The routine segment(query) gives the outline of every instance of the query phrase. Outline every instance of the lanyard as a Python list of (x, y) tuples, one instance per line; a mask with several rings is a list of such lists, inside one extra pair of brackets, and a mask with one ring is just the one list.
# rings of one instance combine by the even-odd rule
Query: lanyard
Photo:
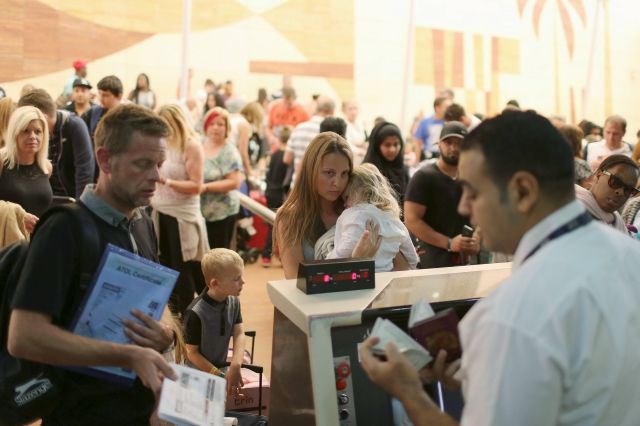
[(523, 259), (522, 264), (533, 255), (545, 245), (553, 240), (558, 238), (575, 230), (589, 223), (592, 219), (591, 215), (586, 211), (581, 214), (573, 218), (573, 219), (557, 228), (552, 232), (529, 252), (529, 254)]

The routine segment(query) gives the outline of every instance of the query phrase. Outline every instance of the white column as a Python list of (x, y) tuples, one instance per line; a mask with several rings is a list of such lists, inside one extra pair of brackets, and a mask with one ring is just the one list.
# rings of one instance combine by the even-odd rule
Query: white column
[(179, 96), (180, 100), (184, 102), (188, 96), (188, 78), (189, 80), (188, 71), (188, 54), (189, 36), (191, 25), (192, 0), (183, 0), (183, 15), (182, 38), (181, 72), (180, 87), (180, 91)]
[(408, 30), (406, 48), (405, 65), (403, 75), (403, 85), (401, 102), (401, 106), (399, 127), (403, 133), (407, 131), (406, 127), (407, 123), (406, 111), (407, 109), (409, 89), (413, 82), (412, 74), (413, 58), (414, 54), (415, 22), (414, 16), (415, 12), (415, 0), (410, 0), (409, 5), (408, 18), (408, 22), (407, 26)]

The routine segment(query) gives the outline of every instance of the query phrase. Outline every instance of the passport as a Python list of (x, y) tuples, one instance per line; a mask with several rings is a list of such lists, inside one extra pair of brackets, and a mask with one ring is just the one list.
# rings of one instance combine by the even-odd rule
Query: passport
[(384, 358), (384, 348), (388, 342), (394, 342), (398, 348), (399, 352), (406, 356), (412, 365), (418, 369), (423, 368), (433, 361), (441, 348), (447, 351), (446, 362), (451, 362), (461, 357), (461, 346), (458, 333), (458, 325), (459, 319), (454, 309), (450, 308), (435, 314), (430, 305), (424, 298), (411, 307), (408, 325), (408, 334), (387, 319), (377, 318), (370, 335), (378, 337), (379, 341), (372, 349), (375, 355)]
[(459, 319), (454, 309), (448, 308), (430, 317), (420, 320), (409, 326), (409, 334), (435, 358), (440, 350), (443, 349), (447, 351), (447, 356), (446, 361), (449, 363), (461, 357), (462, 352), (458, 332), (458, 327)]

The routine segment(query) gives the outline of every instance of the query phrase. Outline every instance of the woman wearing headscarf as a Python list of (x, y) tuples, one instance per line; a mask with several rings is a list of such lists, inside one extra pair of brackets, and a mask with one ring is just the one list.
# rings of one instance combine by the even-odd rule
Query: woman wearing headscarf
[(396, 194), (400, 206), (403, 205), (405, 191), (409, 180), (409, 172), (408, 167), (404, 165), (404, 142), (399, 128), (394, 124), (384, 121), (375, 126), (372, 131), (369, 140), (368, 150), (364, 158), (363, 163), (371, 163), (377, 167), (380, 171), (389, 181)]

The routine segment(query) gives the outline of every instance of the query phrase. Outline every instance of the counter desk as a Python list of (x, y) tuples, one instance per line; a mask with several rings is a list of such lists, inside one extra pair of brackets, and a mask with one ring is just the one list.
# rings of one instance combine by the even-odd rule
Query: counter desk
[(270, 423), (277, 425), (353, 426), (357, 425), (392, 424), (392, 401), (385, 393), (369, 381), (358, 362), (356, 344), (361, 342), (377, 317), (386, 317), (405, 329), (410, 306), (424, 296), (436, 311), (453, 306), (462, 317), (476, 300), (490, 294), (511, 272), (511, 263), (493, 264), (384, 273), (376, 274), (374, 289), (307, 295), (296, 287), (296, 280), (268, 281), (268, 294), (275, 308), (274, 318), (270, 408)]

